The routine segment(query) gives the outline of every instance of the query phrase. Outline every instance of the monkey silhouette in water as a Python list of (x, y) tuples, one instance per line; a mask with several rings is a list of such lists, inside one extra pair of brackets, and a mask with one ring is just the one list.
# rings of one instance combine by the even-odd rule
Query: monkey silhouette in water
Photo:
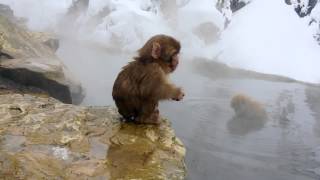
[(227, 124), (227, 126), (230, 132), (235, 134), (244, 135), (249, 133), (255, 131), (262, 129), (267, 121), (268, 117), (265, 109), (262, 104), (255, 100), (247, 96), (242, 94), (238, 94), (233, 97), (231, 101), (230, 106), (234, 109), (235, 113), (235, 115)]
[(181, 47), (179, 42), (172, 37), (165, 35), (156, 35), (149, 39), (145, 44), (138, 52), (138, 56), (134, 58), (134, 60), (126, 65), (118, 75), (114, 83), (112, 95), (119, 112), (126, 121), (132, 121), (142, 123), (158, 124), (160, 119), (158, 107), (158, 102), (161, 100), (165, 100), (170, 99), (178, 101), (182, 100), (184, 96), (182, 89), (169, 82), (168, 77), (169, 74), (175, 71), (179, 63), (178, 55)]
[(241, 94), (236, 94), (232, 99), (230, 104), (231, 106), (234, 110), (237, 117), (247, 118), (252, 119), (262, 119), (266, 117), (266, 112), (262, 104), (245, 95)]

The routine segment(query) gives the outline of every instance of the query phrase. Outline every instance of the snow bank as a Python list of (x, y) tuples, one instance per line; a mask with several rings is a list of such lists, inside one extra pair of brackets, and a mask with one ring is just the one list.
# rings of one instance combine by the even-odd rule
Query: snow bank
[(287, 76), (300, 80), (320, 83), (320, 73), (319, 69), (320, 61), (320, 48), (312, 36), (311, 29), (307, 27), (307, 20), (299, 18), (291, 7), (286, 5), (283, 1), (275, 0), (255, 0), (240, 11), (235, 15), (229, 27), (222, 35), (220, 45), (223, 52), (220, 58), (229, 65), (257, 71)]
[[(169, 20), (163, 13), (159, 1), (151, 0), (91, 0), (87, 12), (83, 13), (75, 23), (77, 24), (71, 34), (86, 40), (99, 43), (105, 46), (126, 51), (136, 51), (151, 35), (162, 33), (176, 36), (182, 43), (182, 53), (187, 56), (198, 56), (212, 58), (221, 52), (219, 59), (232, 66), (263, 72), (287, 76), (300, 80), (320, 83), (320, 71), (318, 71), (320, 56), (319, 46), (311, 36), (320, 30), (315, 22), (310, 29), (308, 25), (310, 18), (299, 18), (291, 6), (286, 5), (284, 1), (274, 0), (254, 0), (233, 15), (231, 23), (221, 36), (219, 43), (212, 42), (208, 44), (205, 40), (208, 35), (201, 38), (194, 30), (205, 24), (217, 30), (212, 36), (217, 36), (223, 31), (226, 15), (218, 11), (215, 7), (217, 0), (190, 0), (162, 1), (168, 3), (170, 8), (177, 1), (177, 8), (172, 8), (174, 13)], [(65, 13), (73, 0), (30, 0), (26, 1), (18, 0), (0, 0), (0, 3), (9, 4), (14, 10), (16, 15), (29, 18), (28, 24), (32, 29), (41, 30), (54, 26), (61, 16)], [(110, 12), (93, 28), (88, 28), (87, 22), (106, 6), (110, 7)], [(318, 19), (319, 4), (310, 16)]]

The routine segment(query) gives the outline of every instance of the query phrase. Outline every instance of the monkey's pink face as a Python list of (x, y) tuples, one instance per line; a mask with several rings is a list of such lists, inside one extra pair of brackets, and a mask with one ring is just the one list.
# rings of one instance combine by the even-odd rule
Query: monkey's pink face
[(177, 67), (179, 63), (179, 58), (178, 54), (174, 54), (176, 55), (172, 56), (171, 68), (171, 72), (173, 72)]

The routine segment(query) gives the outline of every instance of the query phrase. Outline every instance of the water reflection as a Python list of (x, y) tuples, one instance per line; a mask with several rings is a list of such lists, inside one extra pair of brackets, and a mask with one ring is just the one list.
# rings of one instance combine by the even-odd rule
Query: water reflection
[(254, 119), (252, 118), (240, 117), (234, 116), (233, 118), (228, 121), (227, 126), (229, 133), (243, 136), (251, 132), (257, 131), (262, 129), (266, 123), (267, 117), (262, 118), (264, 117)]

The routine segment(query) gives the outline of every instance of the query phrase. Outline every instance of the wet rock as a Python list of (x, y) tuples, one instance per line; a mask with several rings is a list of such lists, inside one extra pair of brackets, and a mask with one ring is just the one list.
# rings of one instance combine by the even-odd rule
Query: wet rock
[(84, 97), (84, 93), (80, 83), (76, 80), (60, 60), (56, 56), (53, 49), (46, 45), (45, 44), (46, 42), (50, 44), (49, 36), (44, 33), (37, 33), (31, 32), (26, 29), (15, 24), (5, 17), (0, 15), (0, 53), (1, 51), (0, 60), (0, 75), (5, 78), (11, 80), (28, 88), (30, 86), (38, 88), (46, 92), (51, 96), (65, 103), (80, 103)]
[(167, 120), (163, 120), (160, 126), (129, 124), (124, 124), (119, 121), (119, 116), (116, 110), (110, 107), (84, 107), (64, 104), (52, 98), (31, 95), (9, 94), (0, 96), (0, 178), (27, 179), (146, 179), (184, 179), (186, 171), (184, 161), (185, 149), (180, 140), (176, 137)]
[(185, 155), (185, 149), (180, 141), (175, 136), (167, 121), (163, 120), (160, 126), (128, 124), (123, 124), (117, 134), (111, 138), (111, 144), (108, 155), (109, 165), (111, 172), (111, 177), (114, 179), (184, 179), (185, 175), (185, 167), (183, 162), (183, 158)]

